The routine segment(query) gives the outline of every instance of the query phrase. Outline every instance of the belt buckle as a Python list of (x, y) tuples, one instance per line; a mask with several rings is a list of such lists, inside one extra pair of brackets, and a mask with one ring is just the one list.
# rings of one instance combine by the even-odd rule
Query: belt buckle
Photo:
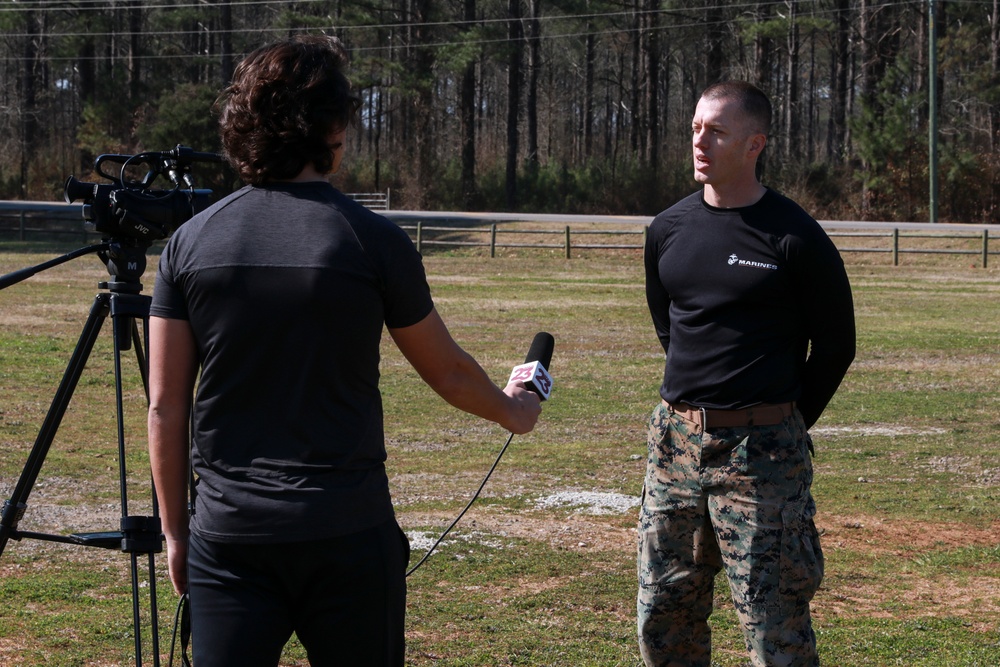
[(707, 430), (707, 410), (703, 407), (699, 407), (698, 409), (700, 417), (702, 431)]

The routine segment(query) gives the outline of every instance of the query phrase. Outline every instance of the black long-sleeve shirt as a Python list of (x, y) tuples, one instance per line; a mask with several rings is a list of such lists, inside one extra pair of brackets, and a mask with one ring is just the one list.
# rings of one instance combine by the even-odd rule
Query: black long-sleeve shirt
[(647, 303), (666, 357), (661, 396), (670, 403), (686, 403), (704, 408), (739, 409), (759, 404), (796, 401), (808, 427), (815, 423), (836, 391), (854, 358), (856, 345), (853, 300), (843, 262), (835, 246), (816, 221), (791, 200), (769, 189), (757, 204), (737, 209), (720, 209), (705, 204), (701, 191), (690, 196), (655, 217), (649, 228), (645, 253)]

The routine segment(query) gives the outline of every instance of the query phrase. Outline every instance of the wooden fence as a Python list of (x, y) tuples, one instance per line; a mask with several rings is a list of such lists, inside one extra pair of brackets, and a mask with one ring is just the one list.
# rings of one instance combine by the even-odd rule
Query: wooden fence
[[(578, 251), (640, 251), (644, 245), (649, 217), (589, 216), (391, 211), (388, 193), (355, 193), (351, 196), (393, 220), (410, 234), (420, 253), (437, 248), (482, 248), (493, 258), (500, 249), (523, 249), (556, 250), (568, 260)], [(988, 268), (991, 256), (1000, 255), (1000, 226), (994, 225), (820, 221), (842, 253), (877, 253), (891, 255), (892, 265), (899, 265), (902, 256), (910, 254), (974, 255), (979, 266)], [(55, 236), (76, 237), (83, 243), (93, 243), (99, 236), (84, 226), (81, 205), (49, 202), (0, 202), (0, 240), (32, 240)]]
[[(571, 259), (575, 250), (641, 250), (644, 246), (647, 228), (645, 224), (631, 229), (575, 227), (569, 224), (546, 229), (524, 228), (503, 224), (493, 223), (488, 226), (457, 227), (428, 225), (419, 222), (399, 225), (409, 232), (420, 252), (435, 247), (486, 247), (490, 257), (495, 257), (499, 248), (532, 248), (561, 250), (566, 259)], [(898, 228), (847, 231), (827, 227), (827, 232), (842, 253), (890, 253), (893, 266), (899, 266), (901, 255), (912, 254), (972, 255), (977, 257), (981, 267), (988, 268), (990, 255), (1000, 255), (1000, 227), (978, 229), (967, 231), (954, 231), (950, 225), (948, 231), (909, 231)], [(874, 242), (867, 246), (847, 245), (845, 239), (868, 239)], [(597, 243), (590, 239), (601, 239)], [(927, 223), (928, 228), (936, 227)]]

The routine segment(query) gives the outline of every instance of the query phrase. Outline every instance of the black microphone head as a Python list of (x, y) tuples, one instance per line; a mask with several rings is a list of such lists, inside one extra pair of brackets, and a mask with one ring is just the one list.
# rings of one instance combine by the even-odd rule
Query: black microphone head
[(535, 335), (526, 357), (525, 363), (530, 363), (535, 361), (539, 361), (543, 367), (551, 373), (550, 365), (554, 347), (554, 337), (550, 334), (546, 332), (540, 332)]

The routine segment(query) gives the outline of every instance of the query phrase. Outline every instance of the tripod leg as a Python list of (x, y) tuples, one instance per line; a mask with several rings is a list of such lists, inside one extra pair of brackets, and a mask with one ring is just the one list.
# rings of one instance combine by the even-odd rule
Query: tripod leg
[[(149, 551), (147, 565), (150, 601), (152, 653), (154, 658), (154, 667), (158, 667), (160, 651), (159, 642), (159, 627), (157, 597), (156, 572), (154, 551)], [(132, 330), (133, 348), (135, 352), (148, 406), (149, 393), (148, 372), (148, 360), (143, 351), (148, 349), (149, 312), (147, 304), (143, 318), (143, 327), (141, 336), (137, 325), (133, 322)], [(151, 480), (151, 491), (152, 511), (154, 518), (159, 516), (156, 494)], [(161, 539), (161, 532), (157, 529), (157, 541)]]
[(17, 526), (27, 506), (27, 498), (38, 477), (39, 472), (87, 362), (102, 326), (110, 311), (108, 293), (99, 293), (96, 297), (82, 332), (40, 430), (11, 498), (5, 502), (0, 523), (0, 555), (2, 555), (9, 539), (16, 536)]
[[(140, 295), (116, 294), (111, 297), (111, 315), (113, 327), (116, 394), (121, 503), (123, 526), (136, 524), (136, 518), (129, 515), (128, 505), (124, 418), (122, 363), (122, 350), (134, 349), (148, 402), (148, 386), (146, 361), (136, 319), (142, 319), (144, 332), (148, 331), (149, 298)], [(159, 666), (159, 645), (158, 612), (156, 596), (154, 551), (158, 551), (158, 545), (147, 544), (139, 548), (130, 550), (130, 572), (132, 587), (132, 603), (136, 667), (142, 667), (142, 632), (138, 557), (140, 552), (148, 553), (148, 578), (150, 601), (150, 618), (153, 666)], [(159, 542), (159, 530), (157, 526), (155, 540)], [(154, 491), (154, 511), (155, 515), (155, 495)]]
[[(108, 539), (107, 534), (73, 535), (84, 544), (109, 548), (116, 542), (131, 555), (131, 568), (136, 667), (142, 667), (142, 640), (138, 572), (138, 553), (147, 553), (150, 596), (153, 666), (159, 666), (159, 636), (154, 554), (160, 552), (162, 540), (154, 492), (153, 499), (153, 517), (134, 517), (129, 515), (128, 506), (121, 352), (134, 346), (146, 395), (148, 400), (148, 369), (136, 320), (141, 319), (148, 331), (150, 298), (138, 294), (100, 293), (96, 297), (80, 337), (11, 498), (5, 502), (0, 520), (0, 556), (10, 538), (19, 539), (18, 524), (27, 506), (27, 497), (37, 480), (40, 470), (105, 321), (110, 314), (113, 325), (118, 435), (118, 450), (122, 519), (120, 539)], [(55, 537), (24, 533), (29, 536), (43, 538)]]

